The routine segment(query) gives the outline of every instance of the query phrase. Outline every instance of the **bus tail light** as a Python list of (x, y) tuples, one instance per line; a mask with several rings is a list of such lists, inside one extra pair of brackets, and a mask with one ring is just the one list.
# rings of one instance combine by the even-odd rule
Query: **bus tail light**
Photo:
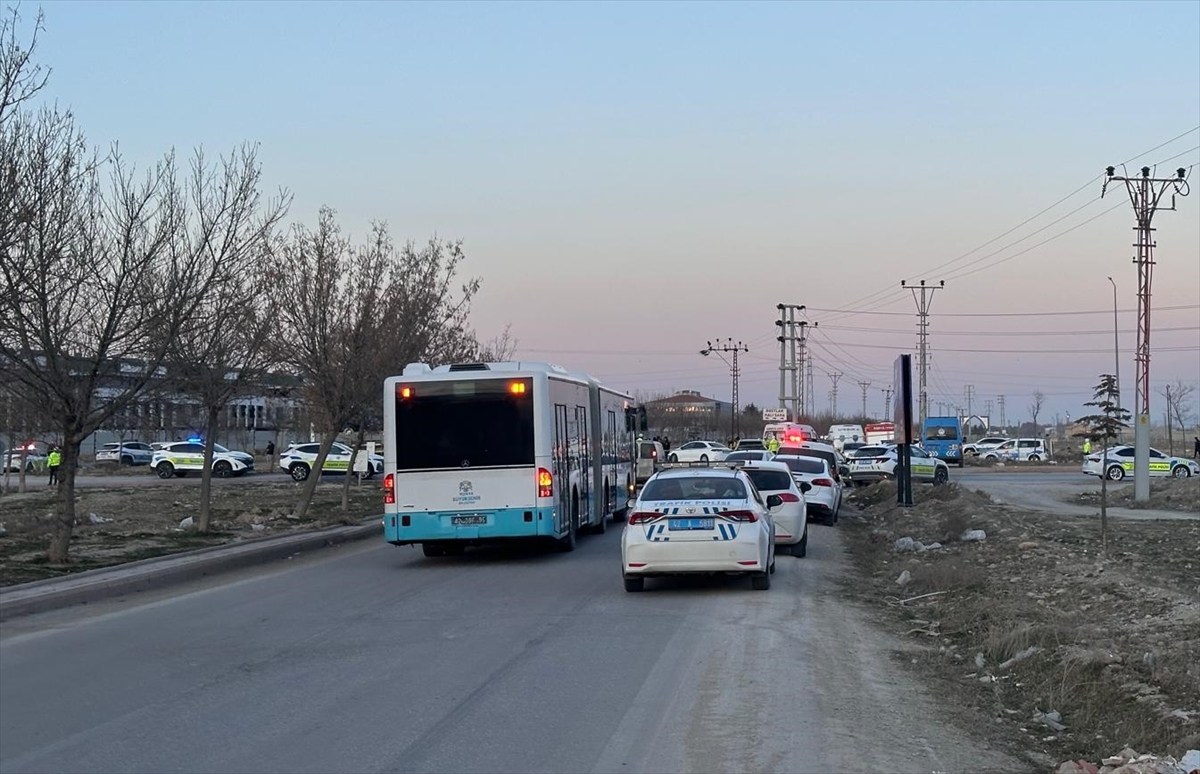
[(645, 523), (656, 520), (663, 517), (663, 513), (651, 511), (639, 511), (631, 514), (628, 518), (628, 524), (634, 524)]
[(383, 484), (384, 494), (384, 500), (385, 504), (395, 504), (394, 474), (390, 473), (385, 476)]
[(720, 515), (728, 519), (736, 521), (753, 522), (757, 522), (757, 515), (752, 511), (746, 510), (724, 511)]
[(553, 478), (550, 472), (544, 468), (537, 468), (537, 487), (538, 497), (553, 497)]

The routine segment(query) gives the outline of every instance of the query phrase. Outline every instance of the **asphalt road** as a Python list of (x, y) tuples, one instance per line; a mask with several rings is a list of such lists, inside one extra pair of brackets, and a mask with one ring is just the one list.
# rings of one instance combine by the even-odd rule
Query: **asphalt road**
[(1027, 771), (1031, 767), (946, 724), (950, 711), (930, 696), (894, 654), (910, 646), (879, 632), (837, 589), (845, 568), (839, 528), (814, 527), (807, 559), (780, 556), (772, 590), (754, 593), (745, 578), (650, 581), (645, 594), (624, 593), (619, 578), (619, 530), (583, 539), (574, 555), (512, 550), (469, 553), (462, 558), (424, 559), (417, 549), (371, 544), (332, 550), (172, 592), (5, 622), (0, 632), (0, 772), (343, 772), (617, 772), (834, 772)]
[[(1067, 502), (1077, 495), (1086, 492), (1099, 492), (1101, 483), (1097, 477), (1084, 475), (1075, 465), (1061, 471), (1034, 470), (1017, 472), (999, 471), (992, 472), (951, 468), (951, 481), (972, 489), (982, 490), (1000, 502), (1034, 511), (1057, 514), (1099, 517), (1099, 506)], [(1108, 513), (1111, 517), (1131, 520), (1184, 519), (1199, 519), (1200, 514), (1166, 510), (1117, 508), (1109, 507)], [(1110, 492), (1134, 485), (1131, 477), (1121, 482), (1109, 482)]]

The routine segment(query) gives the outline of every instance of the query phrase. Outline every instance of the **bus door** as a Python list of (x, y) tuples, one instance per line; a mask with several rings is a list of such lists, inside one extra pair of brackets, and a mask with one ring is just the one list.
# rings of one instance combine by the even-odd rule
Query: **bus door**
[(552, 464), (554, 484), (557, 502), (555, 524), (555, 532), (562, 532), (565, 525), (569, 524), (570, 512), (570, 497), (569, 454), (570, 444), (567, 408), (564, 404), (554, 404), (555, 420), (555, 439)]

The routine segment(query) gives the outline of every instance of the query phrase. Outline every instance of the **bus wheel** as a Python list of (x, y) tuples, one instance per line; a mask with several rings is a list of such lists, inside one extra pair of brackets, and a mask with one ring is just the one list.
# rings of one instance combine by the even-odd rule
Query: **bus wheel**
[(610, 501), (610, 487), (606, 482), (604, 490), (604, 505), (600, 508), (601, 513), (599, 521), (597, 525), (593, 528), (593, 534), (606, 534), (607, 528), (608, 514), (604, 512), (608, 509), (608, 505)]

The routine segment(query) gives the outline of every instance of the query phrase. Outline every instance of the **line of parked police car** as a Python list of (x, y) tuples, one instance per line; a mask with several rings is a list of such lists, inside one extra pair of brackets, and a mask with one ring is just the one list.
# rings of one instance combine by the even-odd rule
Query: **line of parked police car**
[[(637, 477), (642, 490), (629, 504), (629, 513), (622, 539), (622, 573), (626, 592), (643, 591), (647, 578), (679, 574), (712, 573), (749, 575), (754, 590), (769, 590), (777, 553), (806, 557), (810, 521), (836, 525), (846, 487), (892, 478), (899, 458), (893, 443), (833, 442), (816, 439), (815, 433), (738, 441), (735, 449), (715, 441), (690, 441), (667, 452), (659, 441), (640, 441)], [(914, 480), (940, 485), (949, 482), (949, 465), (914, 446), (912, 459)]]
[[(147, 466), (161, 478), (185, 477), (204, 470), (204, 442), (194, 438), (184, 441), (149, 443), (130, 441), (105, 443), (96, 450), (95, 457), (96, 462), (110, 462), (125, 466)], [(319, 454), (320, 443), (292, 443), (280, 453), (279, 468), (298, 482), (308, 478)], [(241, 476), (255, 471), (255, 457), (248, 452), (229, 449), (214, 442), (212, 469), (213, 475), (224, 478)], [(47, 454), (33, 443), (19, 451), (0, 453), (5, 468), (18, 473), (23, 459), (26, 470), (31, 472), (44, 470)], [(351, 470), (352, 449), (346, 445), (335, 441), (322, 466), (322, 473), (345, 473)], [(358, 456), (366, 461), (365, 469), (357, 471), (358, 477), (366, 479), (382, 473), (384, 460), (381, 455), (362, 450)]]

